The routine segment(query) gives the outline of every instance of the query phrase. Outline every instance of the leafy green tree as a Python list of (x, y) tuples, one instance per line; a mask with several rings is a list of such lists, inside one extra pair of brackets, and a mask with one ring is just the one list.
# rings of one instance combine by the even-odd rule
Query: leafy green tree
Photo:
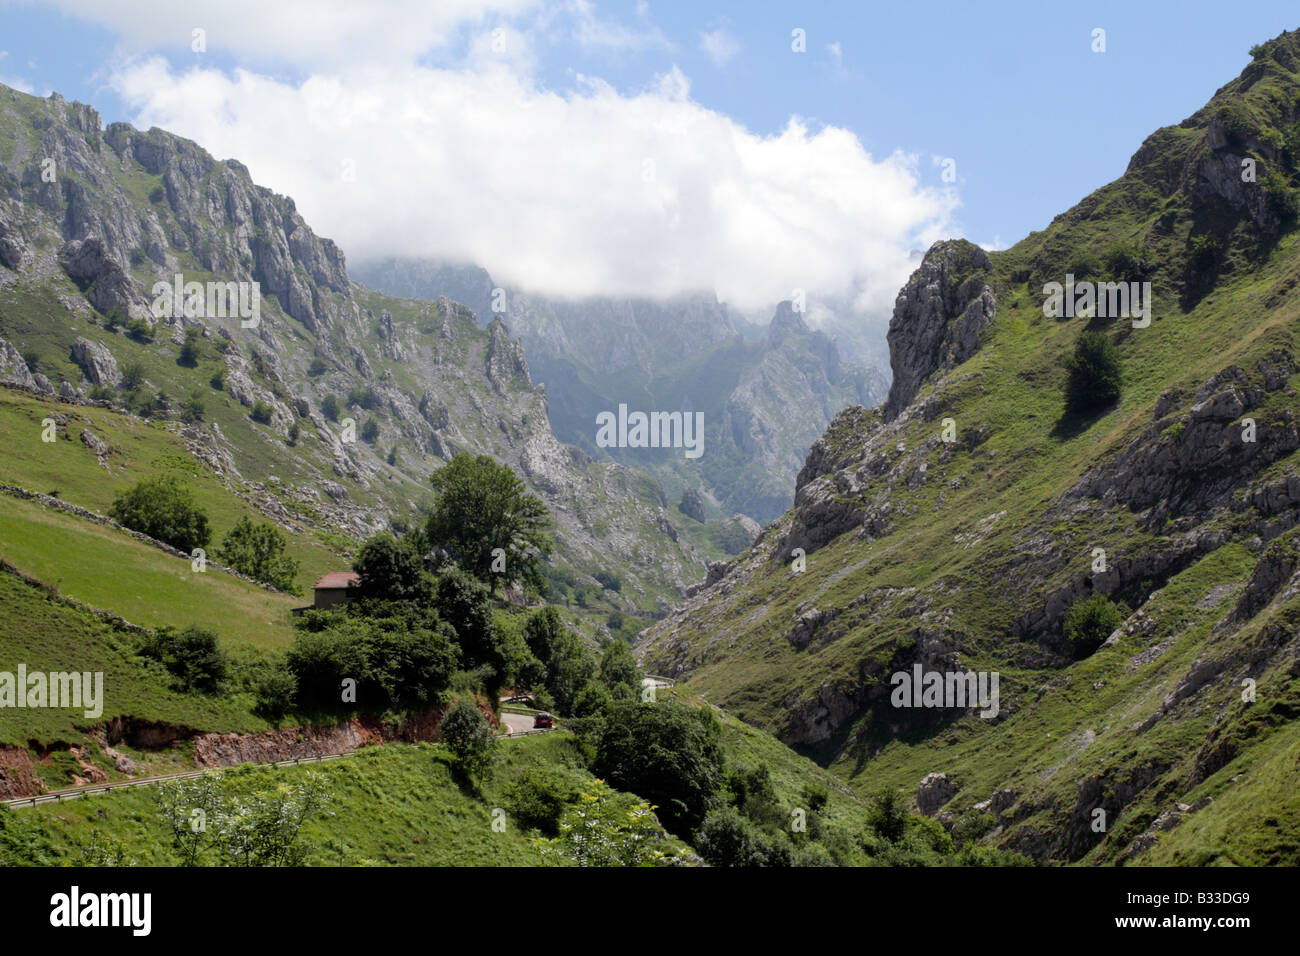
[(250, 412), (250, 418), (255, 421), (262, 424), (269, 424), (272, 418), (273, 410), (270, 405), (260, 400), (254, 402)]
[(268, 522), (255, 524), (244, 515), (224, 538), (222, 547), (215, 553), (219, 560), (239, 572), (288, 593), (299, 593), (294, 583), (300, 566), (297, 561), (284, 555), (287, 540), (276, 526)]
[(361, 596), (383, 600), (425, 600), (428, 596), (428, 587), (421, 558), (411, 547), (388, 532), (379, 532), (364, 543), (352, 565), (353, 570), (359, 575), (358, 589)]
[[(541, 500), (527, 491), (524, 484), (507, 465), (498, 464), (488, 456), (460, 453), (430, 477), (435, 496), (427, 521), (428, 539), (446, 549), (461, 567), (495, 589), (499, 583), (519, 581), (540, 589), (542, 557), (551, 550), (550, 515)], [(495, 548), (504, 554), (504, 570), (493, 571)]]
[(339, 414), (339, 406), (336, 398), (333, 394), (328, 394), (321, 400), (320, 409), (323, 415), (331, 421), (337, 422)]
[(592, 772), (617, 788), (637, 793), (654, 803), (665, 826), (672, 832), (685, 836), (698, 827), (709, 810), (716, 806), (723, 782), (723, 757), (720, 726), (708, 709), (690, 707), (673, 702), (649, 703), (615, 702), (606, 713), (605, 727), (598, 742)]
[(642, 672), (627, 644), (620, 640), (616, 640), (605, 648), (600, 661), (600, 680), (609, 688), (615, 699), (634, 700), (640, 697), (642, 681)]
[(169, 627), (159, 628), (144, 644), (142, 653), (161, 662), (177, 680), (181, 690), (216, 693), (229, 672), (229, 660), (219, 643), (217, 633), (210, 629), (192, 625), (180, 631)]
[(454, 568), (439, 576), (434, 593), (434, 605), (440, 617), (454, 628), (460, 649), (462, 668), (486, 668), (491, 672), (485, 690), (494, 695), (503, 684), (508, 670), (504, 642), (493, 621), (488, 590), (479, 582), (458, 569)]
[(1094, 593), (1090, 597), (1077, 601), (1066, 614), (1063, 625), (1064, 635), (1079, 654), (1089, 653), (1099, 647), (1123, 622), (1127, 615), (1123, 609), (1102, 593)]
[(1068, 379), (1066, 389), (1066, 402), (1068, 411), (1086, 413), (1112, 406), (1120, 398), (1123, 377), (1120, 357), (1113, 343), (1103, 333), (1086, 331), (1078, 337), (1073, 353), (1067, 362)]
[(182, 551), (189, 552), (196, 548), (206, 547), (211, 534), (206, 514), (199, 508), (188, 490), (173, 475), (144, 479), (115, 499), (108, 512), (109, 517), (126, 527), (164, 542)]
[(494, 737), (490, 726), (480, 709), (470, 701), (462, 698), (452, 705), (444, 716), (439, 728), (439, 738), (450, 750), (460, 771), (471, 781), (480, 782), (493, 757)]
[(361, 438), (369, 444), (374, 444), (378, 439), (380, 432), (379, 426), (376, 420), (372, 417), (367, 419), (362, 425), (361, 434)]
[(540, 841), (544, 857), (552, 864), (607, 867), (671, 865), (681, 859), (659, 848), (664, 836), (650, 804), (644, 802), (625, 807), (617, 794), (604, 782), (596, 780), (579, 795), (577, 804), (567, 810), (559, 825), (560, 836), (552, 840)]

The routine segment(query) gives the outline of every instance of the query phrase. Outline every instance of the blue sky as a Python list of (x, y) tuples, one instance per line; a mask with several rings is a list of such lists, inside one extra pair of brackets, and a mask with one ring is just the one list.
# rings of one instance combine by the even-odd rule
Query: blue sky
[[(358, 72), (371, 66), (437, 84), (474, 78), (460, 93), (486, 101), (508, 81), (545, 108), (567, 97), (592, 96), (592, 77), (609, 86), (600, 110), (552, 114), (554, 124), (572, 125), (575, 154), (603, 150), (600, 121), (617, 137), (623, 114), (658, 128), (706, 120), (715, 132), (732, 124), (754, 136), (731, 172), (709, 179), (707, 157), (663, 156), (653, 168), (670, 195), (649, 200), (657, 219), (640, 222), (641, 207), (622, 212), (614, 187), (597, 195), (626, 226), (589, 248), (568, 238), (604, 220), (592, 211), (547, 238), (575, 259), (611, 257), (574, 275), (574, 294), (606, 288), (656, 291), (706, 282), (736, 294), (765, 261), (790, 257), (770, 233), (803, 225), (730, 200), (704, 224), (681, 212), (708, 195), (816, 206), (873, 167), (828, 137), (812, 142), (823, 128), (847, 132), (877, 165), (896, 153), (910, 156), (912, 181), (902, 184), (886, 169), (839, 222), (828, 210), (809, 214), (807, 229), (835, 236), (816, 254), (842, 264), (828, 271), (800, 264), (820, 287), (838, 283), (882, 302), (900, 267), (893, 253), (948, 233), (1004, 248), (1118, 175), (1146, 134), (1189, 116), (1248, 63), (1248, 47), (1300, 24), (1296, 5), (1262, 0), (1226, 8), (1220, 3), (919, 3), (552, 2), (456, 0), (461, 9), (436, 23), (415, 22), (410, 2), (391, 0), (391, 15), (327, 38), (328, 17), (257, 23), (258, 12), (248, 13), (248, 35), (236, 36), (207, 3), (188, 4), (190, 14), (154, 30), (165, 16), (143, 0), (0, 2), (0, 79), (90, 102), (109, 120), (157, 122), (198, 140), (218, 156), (240, 155), (260, 181), (302, 197), (351, 252), (457, 255), (454, 242), (431, 243), (416, 226), (387, 215), (360, 227), (354, 222), (420, 177), (410, 169), (390, 176), (363, 172), (364, 198), (334, 217), (339, 192), (321, 181), (320, 150), (349, 134), (314, 123), (322, 142), (293, 159), (259, 145), (275, 122), (254, 108), (261, 93), (235, 88), (236, 68), (270, 80), (277, 96), (308, 96), (309, 78), (335, 77), (346, 94), (369, 88)], [(466, 237), (462, 256), (481, 260), (509, 241), (505, 218), (480, 233), (474, 224), (495, 215), (486, 206), (455, 225)], [(462, 180), (453, 192), (426, 197), (438, 207), (502, 188), (449, 163), (439, 178)], [(531, 248), (512, 249), (496, 270), (517, 268), (524, 277), (554, 274), (554, 264)], [(554, 149), (555, 139), (518, 131), (504, 137), (485, 165), (514, 150)], [(534, 237), (568, 214), (561, 187), (553, 206), (519, 225)], [(689, 264), (711, 250), (734, 263), (710, 277)], [(674, 260), (661, 273), (635, 263), (637, 238), (644, 236), (651, 258)], [(765, 237), (765, 248), (749, 257), (728, 249), (751, 231)], [(192, 53), (186, 23), (207, 23), (207, 51)], [(546, 195), (562, 173), (539, 168), (531, 195)], [(494, 80), (493, 39), (506, 48), (507, 80)], [(847, 276), (870, 270), (873, 257), (891, 262), (878, 281)], [(783, 150), (772, 145), (800, 117), (803, 131)], [(955, 160), (956, 183), (943, 183), (941, 157)], [(805, 30), (806, 53), (791, 51), (793, 29)], [(856, 216), (863, 221), (864, 248), (851, 247)], [(437, 129), (465, 130), (436, 115), (423, 118)], [(1092, 52), (1095, 28), (1105, 29), (1105, 53)], [(433, 169), (446, 152), (423, 145)], [(513, 183), (532, 165), (499, 172)], [(227, 124), (190, 114), (217, 110)], [(639, 141), (625, 155), (657, 152)], [(658, 98), (648, 113), (642, 99), (649, 90)], [(385, 102), (379, 80), (369, 102)], [(800, 176), (814, 192), (800, 197)], [(692, 241), (671, 247), (687, 231)]]

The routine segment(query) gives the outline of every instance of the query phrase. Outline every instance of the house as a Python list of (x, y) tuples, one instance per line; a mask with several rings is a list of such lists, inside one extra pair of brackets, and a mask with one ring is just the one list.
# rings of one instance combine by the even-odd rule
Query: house
[(299, 615), (308, 610), (317, 609), (327, 609), (351, 600), (352, 593), (349, 589), (359, 582), (359, 575), (354, 572), (332, 572), (325, 575), (313, 585), (314, 595), (313, 606), (293, 609), (294, 615)]

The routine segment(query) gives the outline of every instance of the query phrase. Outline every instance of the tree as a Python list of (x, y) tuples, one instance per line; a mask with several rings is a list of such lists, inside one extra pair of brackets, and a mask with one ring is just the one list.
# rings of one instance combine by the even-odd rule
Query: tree
[(269, 424), (272, 418), (273, 410), (270, 405), (260, 400), (256, 400), (253, 405), (250, 411), (250, 418), (259, 423), (264, 424)]
[(108, 511), (108, 516), (126, 527), (162, 541), (182, 551), (189, 552), (196, 548), (206, 547), (210, 538), (210, 530), (206, 514), (200, 510), (187, 489), (173, 475), (144, 479), (132, 488), (117, 497)]
[(596, 780), (579, 795), (578, 803), (566, 812), (559, 825), (560, 835), (553, 840), (540, 841), (543, 856), (555, 864), (576, 864), (580, 866), (651, 866), (672, 864), (680, 858), (666, 853), (658, 847), (664, 836), (650, 804), (643, 802), (628, 807), (620, 806), (619, 796), (604, 782)]
[(1063, 625), (1064, 635), (1079, 654), (1087, 654), (1099, 647), (1123, 622), (1126, 616), (1125, 611), (1100, 592), (1076, 602), (1066, 614)]
[(254, 524), (247, 516), (243, 516), (225, 537), (220, 550), (215, 553), (221, 561), (237, 571), (265, 584), (290, 593), (298, 593), (295, 582), (299, 566), (297, 561), (284, 555), (286, 539), (279, 529), (269, 522)]
[(143, 646), (144, 654), (161, 662), (177, 680), (181, 691), (217, 692), (228, 674), (228, 658), (220, 646), (216, 632), (210, 629), (192, 625), (180, 631), (167, 627), (160, 628)]
[(463, 569), (496, 588), (497, 584), (519, 581), (540, 589), (542, 557), (551, 550), (550, 515), (541, 500), (526, 491), (526, 486), (507, 465), (498, 464), (488, 456), (460, 453), (430, 477), (435, 496), (426, 524), (430, 540), (446, 549)]
[(311, 361), (308, 372), (309, 376), (316, 377), (324, 374), (327, 370), (327, 366), (323, 359), (316, 357)]
[(454, 627), (461, 653), (461, 667), (470, 669), (486, 666), (493, 671), (486, 688), (491, 694), (499, 690), (507, 675), (508, 667), (504, 644), (494, 624), (487, 589), (479, 582), (458, 569), (453, 568), (439, 577), (434, 593), (434, 604), (440, 617)]
[(1122, 368), (1118, 351), (1108, 337), (1098, 332), (1085, 331), (1077, 339), (1073, 353), (1067, 362), (1068, 378), (1066, 390), (1067, 411), (1082, 413), (1093, 412), (1107, 407), (1118, 401), (1122, 390)]
[(600, 679), (617, 699), (634, 700), (640, 696), (642, 681), (642, 673), (629, 647), (622, 640), (616, 640), (604, 649), (600, 662)]
[(870, 798), (867, 816), (868, 826), (881, 838), (891, 843), (899, 843), (905, 834), (909, 816), (905, 801), (900, 791), (895, 789), (883, 788), (874, 793)]
[(471, 781), (480, 782), (493, 756), (494, 739), (491, 727), (478, 707), (468, 700), (461, 698), (448, 709), (439, 726), (439, 738), (451, 751), (459, 770)]
[(677, 835), (688, 836), (716, 804), (723, 780), (723, 757), (720, 727), (710, 711), (673, 702), (651, 703), (622, 702), (613, 704), (606, 715), (605, 726), (598, 743), (592, 771), (615, 787), (637, 793), (654, 803), (665, 826)]
[(351, 567), (359, 576), (358, 588), (361, 596), (383, 600), (419, 600), (427, 598), (428, 589), (420, 556), (410, 547), (387, 532), (379, 532), (364, 543)]
[(321, 402), (320, 409), (323, 415), (331, 421), (337, 422), (339, 413), (339, 407), (336, 397), (331, 394), (327, 394)]
[(378, 439), (380, 432), (379, 425), (375, 419), (371, 417), (364, 422), (361, 431), (361, 436), (363, 440), (369, 444), (374, 444)]

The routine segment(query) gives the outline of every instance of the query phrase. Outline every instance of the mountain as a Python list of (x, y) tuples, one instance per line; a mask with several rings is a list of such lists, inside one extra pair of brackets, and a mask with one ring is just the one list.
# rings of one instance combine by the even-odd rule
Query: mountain
[[(655, 615), (702, 575), (713, 550), (673, 527), (680, 519), (657, 482), (615, 462), (600, 462), (558, 441), (550, 430), (547, 391), (533, 383), (523, 349), (499, 320), (479, 329), (472, 311), (448, 299), (421, 301), (378, 294), (350, 280), (342, 250), (312, 232), (291, 199), (255, 185), (238, 160), (217, 161), (195, 144), (158, 129), (142, 132), (120, 122), (104, 127), (92, 107), (0, 89), (0, 379), (46, 401), (50, 414), (64, 414), (70, 402), (109, 402), (181, 436), (195, 460), (271, 518), (341, 554), (376, 529), (417, 521), (431, 471), (460, 451), (483, 453), (510, 464), (543, 499), (557, 520), (559, 592), (585, 588), (616, 609)], [(141, 476), (122, 449), (105, 448), (106, 480), (120, 490)], [(626, 583), (620, 591), (603, 590), (591, 575), (612, 570)], [(200, 282), (196, 300), (182, 285)]]
[[(686, 686), (808, 754), (857, 787), (903, 787), (948, 827), (1045, 862), (1297, 864), (1300, 773), (1300, 432), (1296, 344), (1300, 313), (1300, 34), (1292, 31), (1252, 50), (1252, 63), (1189, 119), (1148, 136), (1122, 175), (1008, 250), (989, 253), (961, 240), (935, 243), (899, 294), (888, 333), (894, 382), (883, 408), (846, 408), (813, 446), (795, 483), (794, 505), (672, 615), (641, 634), (637, 652), (651, 671), (686, 679)], [(1122, 362), (1123, 388), (1119, 401), (1094, 412), (1066, 408), (1067, 366), (1083, 331), (1098, 333)], [(957, 697), (923, 701), (905, 689), (920, 674), (1000, 676), (1000, 701), (982, 710)], [(1064, 314), (1052, 304), (1064, 292), (1079, 309)]]
[[(498, 286), (482, 268), (418, 260), (390, 259), (362, 263), (355, 271), (362, 281), (385, 292), (422, 298), (450, 297), (476, 310), (481, 322), (498, 313), (526, 346), (534, 376), (546, 384), (552, 425), (558, 438), (598, 458), (610, 458), (656, 476), (675, 498), (686, 487), (705, 491), (722, 515), (739, 512), (765, 522), (779, 515), (790, 503), (789, 487), (810, 445), (842, 407), (883, 400), (887, 383), (879, 372), (843, 361), (836, 344), (824, 331), (812, 329), (788, 302), (779, 304), (768, 328), (759, 331), (711, 294), (682, 295), (667, 300), (596, 298), (572, 300), (552, 299)], [(603, 411), (616, 411), (621, 403), (630, 409), (703, 412), (706, 452), (695, 462), (657, 449), (601, 448), (596, 445), (596, 416)]]

